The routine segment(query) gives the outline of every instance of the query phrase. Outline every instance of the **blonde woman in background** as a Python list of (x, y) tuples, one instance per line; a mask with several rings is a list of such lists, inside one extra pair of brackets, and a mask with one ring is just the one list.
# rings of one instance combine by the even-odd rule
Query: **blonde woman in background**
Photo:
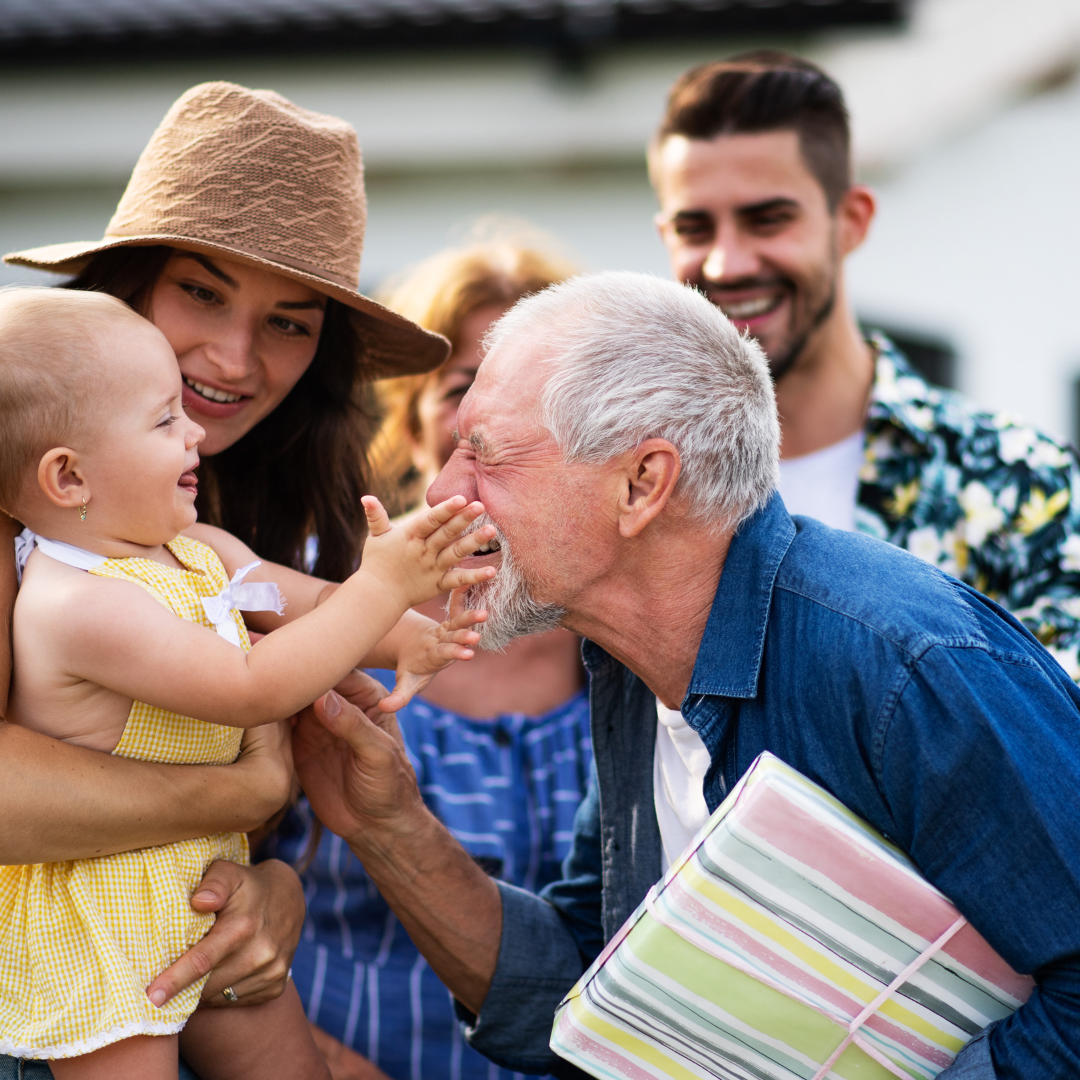
[[(591, 761), (588, 705), (577, 637), (558, 630), (513, 641), (503, 653), (480, 653), (460, 675), (456, 666), (443, 672), (397, 717), (427, 804), (490, 874), (535, 892), (554, 879), (569, 848), (574, 814), (586, 791)], [(293, 976), (336, 1080), (389, 1076), (402, 1080), (490, 1080), (511, 1077), (463, 1043), (448, 995), (368, 879), (360, 863), (337, 836), (325, 834), (304, 877), (308, 916), (293, 965)], [(386, 421), (376, 441), (377, 474), (395, 479), (398, 510), (417, 504), (452, 452), (458, 406), (475, 377), (487, 328), (520, 298), (573, 275), (574, 267), (538, 248), (508, 241), (493, 241), (437, 254), (402, 277), (385, 300), (389, 308), (452, 341), (450, 359), (432, 373), (385, 383)], [(313, 822), (304, 801), (271, 842), (269, 854), (295, 861), (304, 850)], [(419, 609), (443, 618), (440, 600)]]

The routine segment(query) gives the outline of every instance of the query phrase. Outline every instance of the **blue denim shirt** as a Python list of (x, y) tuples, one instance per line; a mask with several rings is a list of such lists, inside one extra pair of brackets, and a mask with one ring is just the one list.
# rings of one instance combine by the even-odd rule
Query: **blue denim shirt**
[[(1080, 1074), (1080, 692), (1053, 658), (1012, 616), (973, 589), (887, 543), (788, 516), (778, 496), (742, 527), (731, 544), (681, 712), (713, 756), (703, 791), (712, 810), (761, 751), (769, 750), (829, 791), (901, 846), (1015, 969), (1035, 974), (1038, 985), (1030, 1001), (957, 1059), (954, 1075), (1031, 1080)], [(503, 928), (497, 972), (479, 1017), (460, 1012), (472, 1045), (502, 1064), (537, 1073), (559, 1068), (547, 1045), (554, 1008), (660, 875), (660, 844), (651, 791), (656, 699), (639, 678), (592, 643), (587, 643), (596, 780), (576, 816), (574, 844), (560, 879), (536, 897), (502, 884)]]

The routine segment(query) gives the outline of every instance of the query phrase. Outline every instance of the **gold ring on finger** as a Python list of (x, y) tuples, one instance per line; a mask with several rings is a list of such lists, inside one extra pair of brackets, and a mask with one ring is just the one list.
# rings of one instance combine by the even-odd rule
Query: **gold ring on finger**
[(235, 992), (232, 987), (226, 987), (222, 992), (223, 996), (231, 1003), (235, 1003), (239, 1001), (239, 997)]

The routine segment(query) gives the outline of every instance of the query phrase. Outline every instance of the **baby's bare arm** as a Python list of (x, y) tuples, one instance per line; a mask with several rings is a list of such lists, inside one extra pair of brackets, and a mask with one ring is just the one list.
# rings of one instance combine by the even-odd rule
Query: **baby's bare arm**
[(188, 1021), (180, 1036), (181, 1051), (186, 1061), (195, 1069), (202, 1080), (263, 1080), (267, 1077), (287, 1077), (291, 1080), (331, 1080), (329, 1069), (315, 1045), (295, 985), (290, 981), (280, 998), (244, 1009), (242, 1000), (232, 1008), (197, 1010)]
[[(311, 611), (336, 591), (340, 585), (303, 574), (283, 565), (265, 561), (246, 576), (245, 581), (265, 581), (277, 584), (285, 601), (284, 613), (280, 616), (273, 612), (244, 612), (244, 619), (249, 629), (264, 634), (279, 628)], [(403, 650), (409, 646), (419, 634), (435, 626), (434, 621), (410, 609), (357, 665), (362, 667), (396, 669)], [(247, 545), (222, 529), (202, 524), (197, 524), (185, 531), (185, 535), (211, 546), (221, 559), (230, 577), (238, 569), (259, 558)]]
[[(488, 567), (468, 572), (451, 568), (487, 539), (484, 529), (462, 538), (460, 534), (483, 509), (477, 505), (465, 511), (459, 498), (429, 513), (414, 534), (402, 535), (410, 550), (404, 558), (380, 552), (384, 566), (392, 569), (384, 579), (362, 567), (318, 607), (261, 640), (246, 655), (206, 628), (179, 619), (132, 582), (81, 576), (51, 600), (55, 610), (40, 613), (56, 626), (52, 641), (67, 676), (103, 686), (119, 694), (211, 722), (246, 728), (290, 716), (336, 684), (392, 629), (410, 605), (446, 587), (486, 579), (492, 572)], [(417, 574), (412, 576), (397, 569), (403, 561), (417, 563)]]
[(410, 608), (395, 625), (364, 657), (357, 666), (371, 668), (396, 669), (401, 651), (418, 635), (436, 625), (433, 620), (415, 611)]
[[(116, 694), (210, 722), (241, 727), (256, 726), (289, 717), (344, 677), (401, 616), (392, 597), (385, 595), (364, 575), (357, 575), (315, 611), (263, 638), (247, 654), (207, 627), (181, 619), (132, 582), (86, 576), (73, 588), (52, 623), (54, 659), (63, 679), (104, 687)], [(34, 725), (40, 730), (50, 730), (39, 716)], [(38, 619), (49, 614), (38, 609)]]

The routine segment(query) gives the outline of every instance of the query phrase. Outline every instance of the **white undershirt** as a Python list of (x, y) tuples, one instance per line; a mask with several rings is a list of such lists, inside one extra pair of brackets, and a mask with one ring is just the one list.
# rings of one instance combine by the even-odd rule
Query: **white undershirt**
[(864, 454), (864, 436), (861, 430), (841, 441), (812, 453), (780, 461), (780, 492), (789, 513), (809, 516), (837, 529), (855, 531), (855, 511), (858, 489), (858, 477)]
[(679, 711), (668, 709), (657, 699), (658, 724), (654, 760), (654, 803), (662, 844), (662, 873), (666, 873), (671, 864), (683, 851), (710, 816), (703, 793), (703, 783), (711, 761), (709, 753), (697, 732), (689, 727)]
[[(662, 842), (662, 872), (666, 871), (687, 846), (710, 815), (703, 794), (704, 778), (710, 764), (710, 755), (699, 735), (687, 725), (680, 712), (668, 709), (657, 699), (658, 722), (654, 760), (654, 804)], [(789, 513), (813, 517), (835, 528), (854, 531), (859, 472), (863, 461), (864, 436), (861, 430), (842, 441), (818, 451), (780, 462), (780, 491)]]

